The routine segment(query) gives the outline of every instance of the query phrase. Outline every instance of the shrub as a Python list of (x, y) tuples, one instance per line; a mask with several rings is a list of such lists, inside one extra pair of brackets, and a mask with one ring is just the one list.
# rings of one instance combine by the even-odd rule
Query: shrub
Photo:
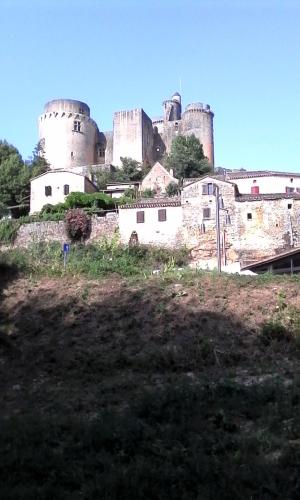
[(68, 235), (72, 241), (81, 241), (85, 239), (89, 236), (91, 229), (91, 219), (83, 210), (79, 209), (71, 209), (66, 212), (65, 218), (66, 230)]
[(55, 205), (49, 204), (47, 204), (43, 206), (41, 212), (40, 210), (40, 214), (50, 214), (63, 213), (66, 209), (67, 208), (65, 204), (66, 203), (59, 203)]
[(114, 208), (115, 204), (113, 199), (109, 196), (103, 193), (92, 193), (72, 192), (66, 197), (65, 204), (66, 208), (70, 209), (75, 208), (90, 208), (92, 207), (96, 209), (107, 209)]
[(0, 243), (4, 244), (8, 244), (13, 243), (17, 235), (18, 230), (21, 224), (20, 224), (19, 220), (9, 219), (4, 220), (0, 221)]
[(261, 334), (262, 336), (262, 340), (265, 345), (269, 345), (273, 340), (278, 341), (287, 340), (287, 341), (291, 340), (291, 336), (290, 334), (285, 327), (281, 322), (277, 320), (273, 320), (265, 323), (262, 328)]
[(142, 191), (142, 198), (151, 198), (155, 197), (156, 193), (156, 190), (148, 189), (144, 189), (146, 190)]
[(175, 182), (171, 182), (166, 188), (166, 192), (168, 196), (173, 197), (171, 196), (176, 196), (179, 192), (179, 188), (177, 184)]

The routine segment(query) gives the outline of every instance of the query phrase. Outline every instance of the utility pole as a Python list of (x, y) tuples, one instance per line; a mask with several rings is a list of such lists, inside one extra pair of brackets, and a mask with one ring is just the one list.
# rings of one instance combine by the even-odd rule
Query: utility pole
[(220, 200), (219, 187), (216, 183), (214, 186), (215, 203), (216, 213), (216, 232), (217, 252), (217, 265), (218, 271), (220, 274), (221, 270), (221, 244), (220, 223), (220, 206), (219, 202)]

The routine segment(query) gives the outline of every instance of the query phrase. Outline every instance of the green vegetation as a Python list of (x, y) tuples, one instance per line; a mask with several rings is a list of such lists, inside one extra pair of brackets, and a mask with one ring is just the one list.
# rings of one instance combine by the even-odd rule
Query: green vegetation
[(42, 173), (48, 169), (48, 165), (45, 159), (38, 156), (42, 146), (37, 146), (34, 151), (32, 159), (26, 162), (24, 162), (21, 156), (16, 148), (5, 141), (0, 141), (0, 217), (4, 215), (9, 208), (13, 217), (17, 218), (28, 213), (29, 209), (30, 183), (31, 178)]
[(0, 244), (4, 244), (7, 245), (11, 244), (15, 240), (20, 224), (19, 220), (7, 219), (5, 219), (0, 221)]
[(180, 192), (179, 185), (174, 182), (172, 182), (167, 186), (166, 191), (167, 195), (170, 197), (172, 197), (178, 195)]
[(118, 243), (118, 236), (111, 240), (104, 238), (97, 244), (79, 245), (72, 245), (68, 260), (67, 270), (63, 269), (62, 248), (59, 243), (34, 244), (27, 249), (13, 249), (0, 253), (0, 263), (12, 265), (22, 272), (40, 275), (61, 276), (66, 274), (73, 275), (84, 275), (92, 277), (106, 276), (114, 272), (122, 276), (142, 276), (151, 274), (153, 269), (160, 269), (164, 272), (171, 271), (176, 267), (182, 267), (188, 263), (188, 251), (184, 248), (176, 250), (138, 245), (133, 247), (123, 246)]
[(203, 153), (203, 147), (199, 140), (193, 135), (185, 137), (179, 135), (173, 140), (170, 153), (166, 158), (164, 163), (167, 168), (172, 168), (174, 172), (174, 176), (179, 179), (185, 178), (198, 177), (212, 172), (212, 167)]
[(142, 191), (141, 196), (143, 198), (154, 198), (156, 194), (156, 191), (149, 188), (150, 189), (144, 189), (146, 190)]
[(106, 188), (107, 184), (114, 182), (120, 182), (141, 181), (147, 174), (150, 170), (151, 166), (147, 162), (141, 163), (131, 158), (127, 157), (121, 157), (122, 167), (113, 167), (112, 171), (94, 172), (96, 180), (96, 184), (99, 190)]

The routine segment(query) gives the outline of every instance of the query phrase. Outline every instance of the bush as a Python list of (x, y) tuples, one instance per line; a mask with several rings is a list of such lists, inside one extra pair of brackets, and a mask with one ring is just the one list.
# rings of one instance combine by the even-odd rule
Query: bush
[(277, 320), (273, 320), (265, 323), (262, 328), (261, 335), (262, 340), (265, 345), (269, 345), (272, 341), (282, 341), (286, 340), (287, 341), (291, 340), (291, 336), (290, 334), (285, 327), (281, 322)]
[(69, 237), (72, 241), (80, 241), (84, 240), (89, 236), (91, 229), (91, 219), (83, 210), (79, 209), (71, 209), (66, 212), (65, 218), (66, 230)]
[(177, 185), (175, 182), (171, 182), (166, 188), (166, 191), (167, 195), (171, 197), (174, 196), (178, 195), (179, 191), (178, 183)]
[(47, 204), (43, 206), (41, 212), (40, 210), (40, 214), (50, 214), (63, 213), (67, 208), (65, 204), (66, 203), (59, 203), (55, 205), (49, 204)]
[(17, 235), (18, 230), (20, 226), (21, 225), (19, 220), (9, 219), (4, 220), (0, 221), (0, 243), (5, 244), (9, 244), (13, 243)]
[(72, 192), (66, 197), (65, 201), (65, 205), (67, 209), (80, 208), (85, 208), (106, 209), (110, 209), (115, 207), (115, 203), (113, 199), (109, 196), (103, 193), (90, 193)]
[(156, 190), (149, 189), (145, 189), (147, 190), (142, 191), (142, 198), (154, 198), (156, 194)]

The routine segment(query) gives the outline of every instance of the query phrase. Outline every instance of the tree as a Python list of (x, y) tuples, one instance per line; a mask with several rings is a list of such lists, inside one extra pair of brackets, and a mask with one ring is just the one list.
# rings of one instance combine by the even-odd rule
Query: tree
[(34, 149), (32, 159), (28, 162), (26, 162), (30, 169), (30, 178), (36, 177), (48, 171), (50, 168), (48, 161), (45, 159), (44, 154), (45, 154), (44, 149), (44, 145), (42, 141), (39, 141)]
[(171, 182), (166, 188), (166, 194), (170, 197), (172, 197), (178, 195), (180, 191), (179, 188), (178, 184), (174, 183), (176, 182)]
[(170, 154), (166, 156), (165, 163), (166, 167), (173, 169), (175, 177), (182, 178), (199, 177), (207, 173), (212, 172), (212, 167), (203, 152), (203, 147), (199, 140), (194, 135), (184, 136), (179, 135), (172, 142)]
[(150, 170), (151, 168), (150, 164), (146, 162), (141, 163), (129, 157), (121, 157), (122, 167), (117, 170), (116, 177), (120, 177), (120, 181), (141, 181)]
[(16, 148), (5, 141), (0, 141), (0, 211), (3, 213), (5, 209), (10, 208), (13, 217), (17, 217), (28, 212), (29, 204), (29, 190), (30, 172), (28, 168), (24, 163), (21, 156)]

